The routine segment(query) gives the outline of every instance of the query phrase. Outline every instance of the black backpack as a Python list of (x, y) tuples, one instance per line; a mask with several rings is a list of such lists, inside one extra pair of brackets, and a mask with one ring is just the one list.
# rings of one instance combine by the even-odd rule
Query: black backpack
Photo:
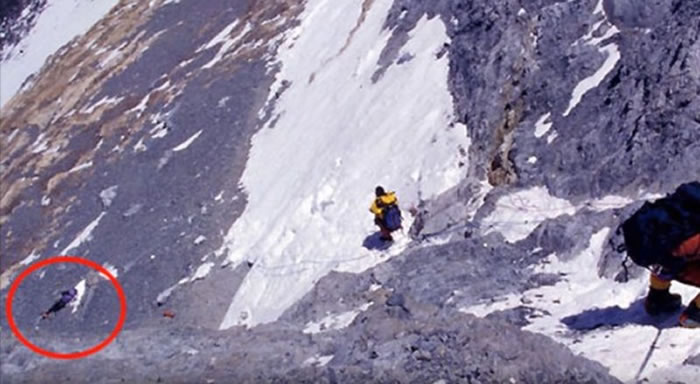
[(392, 204), (388, 206), (386, 206), (383, 210), (384, 224), (388, 230), (393, 231), (398, 230), (401, 226), (401, 219), (402, 219), (400, 210), (396, 204)]
[(684, 241), (694, 235), (700, 233), (700, 182), (691, 182), (679, 186), (674, 193), (656, 201), (646, 203), (622, 224), (622, 229), (628, 256), (637, 264), (643, 267), (659, 265), (675, 271), (682, 267), (683, 260), (671, 257), (672, 252)]

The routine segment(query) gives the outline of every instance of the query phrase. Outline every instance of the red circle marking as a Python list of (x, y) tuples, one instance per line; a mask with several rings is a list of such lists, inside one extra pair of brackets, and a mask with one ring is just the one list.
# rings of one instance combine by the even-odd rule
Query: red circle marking
[[(7, 296), (6, 303), (6, 314), (10, 328), (14, 334), (23, 344), (36, 353), (50, 358), (71, 360), (83, 358), (95, 353), (102, 349), (112, 342), (118, 335), (125, 321), (127, 308), (125, 295), (121, 286), (114, 276), (106, 269), (95, 262), (77, 257), (71, 256), (57, 256), (33, 264), (20, 274), (13, 283)], [(88, 349), (72, 353), (59, 353), (43, 349), (33, 344), (22, 335), (15, 323), (12, 314), (12, 300), (22, 280), (35, 271), (46, 266), (58, 263), (74, 263), (83, 265), (96, 270), (106, 276), (114, 286), (119, 298), (120, 304), (120, 316), (114, 329), (110, 335), (102, 342)]]

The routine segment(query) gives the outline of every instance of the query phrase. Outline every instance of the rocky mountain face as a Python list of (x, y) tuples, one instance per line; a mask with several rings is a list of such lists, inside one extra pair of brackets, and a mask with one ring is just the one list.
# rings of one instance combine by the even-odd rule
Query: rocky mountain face
[[(61, 254), (85, 257), (114, 271), (128, 299), (128, 316), (118, 340), (96, 355), (69, 363), (41, 358), (11, 337), (6, 316), (1, 319), (2, 382), (446, 382), (618, 382), (600, 362), (590, 361), (547, 337), (520, 330), (542, 314), (527, 303), (480, 318), (460, 310), (504, 295), (555, 284), (567, 277), (535, 269), (552, 254), (567, 261), (589, 246), (590, 238), (605, 228), (604, 245), (621, 241), (614, 228), (648, 196), (672, 191), (679, 183), (700, 178), (700, 2), (687, 0), (442, 0), (438, 1), (394, 0), (383, 27), (391, 33), (376, 64), (373, 81), (380, 87), (385, 71), (407, 59), (400, 52), (423, 17), (441, 20), (450, 39), (434, 56), (449, 58), (449, 86), (457, 122), (465, 125), (472, 144), (467, 153), (467, 174), (456, 187), (417, 206), (409, 247), (399, 255), (359, 274), (332, 272), (274, 322), (251, 328), (219, 329), (226, 309), (253, 264), (228, 267), (220, 255), (225, 234), (245, 209), (249, 198), (240, 183), (254, 136), (263, 124), (275, 119), (274, 105), (286, 89), (271, 89), (280, 68), (275, 59), (278, 50), (295, 42), (286, 32), (304, 23), (305, 1), (268, 0), (122, 1), (91, 29), (53, 54), (24, 90), (3, 103), (1, 114), (0, 287), (4, 303), (13, 280), (33, 261)], [(78, 265), (55, 265), (25, 279), (13, 300), (13, 316), (21, 332), (49, 350), (80, 349), (95, 344), (114, 328), (120, 305), (110, 283)], [(525, 234), (510, 238), (493, 219), (507, 196), (544, 187), (550, 197), (568, 201), (572, 207), (553, 215), (524, 210), (520, 215), (539, 217)], [(56, 293), (84, 279), (85, 296), (80, 307), (67, 309), (50, 321), (38, 322), (36, 317), (52, 303)], [(605, 246), (591, 278), (624, 278), (620, 264), (625, 255)], [(626, 199), (600, 207), (593, 203), (612, 195)], [(2, 45), (12, 45), (15, 38), (5, 33)], [(375, 6), (375, 0), (363, 0), (363, 10)], [(41, 10), (37, 2), (19, 2)], [(685, 365), (697, 366), (697, 356)], [(629, 278), (641, 275), (634, 267)], [(352, 315), (332, 318), (327, 313)]]

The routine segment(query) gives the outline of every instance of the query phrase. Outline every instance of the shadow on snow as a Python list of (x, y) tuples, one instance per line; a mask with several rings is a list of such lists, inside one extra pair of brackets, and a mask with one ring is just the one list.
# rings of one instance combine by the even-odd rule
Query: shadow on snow
[(647, 314), (644, 308), (644, 299), (642, 298), (634, 302), (627, 308), (622, 308), (619, 306), (613, 306), (605, 308), (596, 308), (584, 311), (578, 314), (562, 318), (561, 322), (573, 330), (584, 331), (589, 331), (604, 327), (611, 328), (632, 324), (652, 326), (658, 329), (665, 329), (672, 328), (678, 325), (678, 316), (682, 310), (671, 313), (662, 315), (654, 316)]
[(384, 250), (389, 249), (392, 243), (389, 241), (382, 241), (380, 238), (381, 235), (380, 232), (376, 232), (371, 234), (364, 239), (363, 243), (363, 247), (372, 250)]

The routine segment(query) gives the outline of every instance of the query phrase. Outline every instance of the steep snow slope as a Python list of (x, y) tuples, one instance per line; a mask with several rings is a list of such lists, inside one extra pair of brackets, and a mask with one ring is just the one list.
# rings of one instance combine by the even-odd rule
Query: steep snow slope
[[(401, 238), (386, 252), (367, 249), (362, 246), (375, 230), (367, 209), (373, 198), (374, 185), (381, 185), (396, 191), (404, 209), (414, 206), (422, 199), (429, 199), (457, 184), (466, 175), (459, 162), (470, 146), (464, 126), (455, 124), (447, 85), (448, 57), (438, 53), (448, 40), (441, 20), (423, 18), (411, 32), (408, 43), (401, 49), (399, 63), (392, 65), (377, 81), (373, 80), (379, 58), (392, 32), (382, 28), (392, 0), (339, 3), (315, 0), (307, 2), (300, 26), (290, 32), (279, 57), (281, 68), (274, 88), (283, 91), (275, 106), (274, 117), (253, 139), (251, 155), (241, 182), (248, 196), (248, 205), (227, 236), (228, 260), (234, 267), (245, 261), (254, 263), (233, 300), (221, 325), (224, 329), (238, 324), (253, 325), (274, 321), (280, 314), (312, 288), (313, 283), (331, 270), (359, 272), (400, 252), (407, 242)], [(405, 228), (411, 225), (411, 217), (405, 212)], [(334, 33), (327, 33), (327, 25), (334, 25)]]
[(37, 19), (36, 23), (26, 36), (17, 44), (7, 48), (0, 55), (0, 108), (16, 94), (27, 80), (43, 66), (47, 58), (75, 37), (83, 34), (97, 22), (116, 4), (119, 0), (49, 0)]

